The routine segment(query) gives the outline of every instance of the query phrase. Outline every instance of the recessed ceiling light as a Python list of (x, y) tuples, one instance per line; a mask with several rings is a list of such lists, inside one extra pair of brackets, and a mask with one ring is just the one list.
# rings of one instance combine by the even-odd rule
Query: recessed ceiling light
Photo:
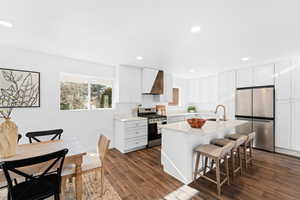
[(199, 33), (201, 31), (201, 27), (199, 26), (193, 26), (190, 30), (191, 33)]
[(143, 60), (143, 57), (141, 56), (137, 56), (136, 59), (139, 60)]
[(9, 27), (7, 28), (12, 28), (13, 26), (13, 24), (7, 21), (1, 20), (0, 21), (0, 26)]
[(189, 71), (190, 73), (194, 73), (195, 71), (195, 69), (190, 69)]
[(240, 59), (243, 61), (248, 61), (250, 59), (248, 57), (244, 57)]

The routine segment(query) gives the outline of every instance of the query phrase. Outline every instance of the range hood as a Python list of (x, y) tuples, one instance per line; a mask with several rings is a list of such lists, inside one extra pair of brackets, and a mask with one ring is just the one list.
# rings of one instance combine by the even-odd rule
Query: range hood
[(143, 90), (143, 94), (146, 95), (162, 95), (164, 92), (164, 73), (162, 70), (158, 70), (154, 69), (145, 68), (144, 67), (142, 76)]

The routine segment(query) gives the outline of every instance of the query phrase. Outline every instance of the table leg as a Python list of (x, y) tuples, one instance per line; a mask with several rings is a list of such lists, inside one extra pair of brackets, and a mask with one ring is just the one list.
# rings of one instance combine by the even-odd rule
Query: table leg
[(82, 200), (83, 185), (82, 180), (82, 172), (81, 163), (79, 164), (80, 163), (76, 164), (76, 178), (75, 182), (76, 192), (76, 200)]

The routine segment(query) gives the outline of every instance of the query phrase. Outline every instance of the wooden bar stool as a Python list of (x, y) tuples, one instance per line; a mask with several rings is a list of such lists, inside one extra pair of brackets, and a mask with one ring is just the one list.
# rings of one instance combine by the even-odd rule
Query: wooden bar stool
[[(200, 145), (194, 150), (196, 154), (196, 159), (194, 175), (194, 180), (198, 179), (196, 178), (198, 174), (200, 178), (202, 177), (211, 182), (216, 184), (217, 186), (218, 194), (220, 197), (221, 193), (221, 187), (226, 181), (229, 185), (229, 174), (228, 159), (228, 155), (231, 151), (234, 146), (234, 142), (229, 143), (223, 147), (219, 147), (215, 145), (209, 144)], [(216, 165), (216, 180), (213, 179), (205, 175), (208, 167), (208, 159), (212, 159), (212, 160)], [(225, 177), (221, 182), (221, 173), (224, 174), (220, 169), (220, 162), (223, 161), (223, 159), (225, 163), (226, 173), (225, 172), (226, 178)], [(204, 166), (200, 169), (197, 168), (199, 168), (200, 156), (204, 156), (205, 160)], [(210, 170), (212, 170), (212, 167), (210, 167)], [(203, 172), (203, 174), (200, 173)]]
[[(242, 154), (241, 156), (242, 150), (242, 145), (246, 142), (248, 137), (244, 135), (235, 140), (232, 140), (223, 138), (219, 139), (215, 139), (210, 142), (213, 144), (222, 147), (228, 144), (229, 143), (234, 142), (234, 147), (232, 148), (230, 158), (231, 158), (233, 177), (234, 177), (240, 170), (241, 176), (243, 172), (242, 169)], [(236, 169), (236, 161), (235, 163), (236, 155), (239, 160), (239, 165)]]
[[(253, 142), (256, 134), (257, 133), (253, 132), (249, 134), (248, 134), (246, 142), (242, 145), (243, 147), (243, 157), (245, 161), (245, 167), (247, 170), (248, 166), (248, 164), (249, 162), (252, 166), (253, 164), (254, 157), (253, 154)], [(227, 136), (229, 140), (237, 140), (239, 138), (245, 136), (241, 134), (232, 134)], [(248, 153), (249, 151), (249, 155), (248, 157)]]

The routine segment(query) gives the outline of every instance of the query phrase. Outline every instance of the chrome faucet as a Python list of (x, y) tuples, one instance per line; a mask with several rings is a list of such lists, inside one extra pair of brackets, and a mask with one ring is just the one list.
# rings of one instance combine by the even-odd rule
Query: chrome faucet
[(225, 106), (220, 104), (221, 105), (217, 105), (216, 107), (215, 114), (217, 114), (219, 107), (222, 107), (224, 111), (224, 113), (223, 120), (226, 121), (227, 120), (226, 113), (226, 107)]

